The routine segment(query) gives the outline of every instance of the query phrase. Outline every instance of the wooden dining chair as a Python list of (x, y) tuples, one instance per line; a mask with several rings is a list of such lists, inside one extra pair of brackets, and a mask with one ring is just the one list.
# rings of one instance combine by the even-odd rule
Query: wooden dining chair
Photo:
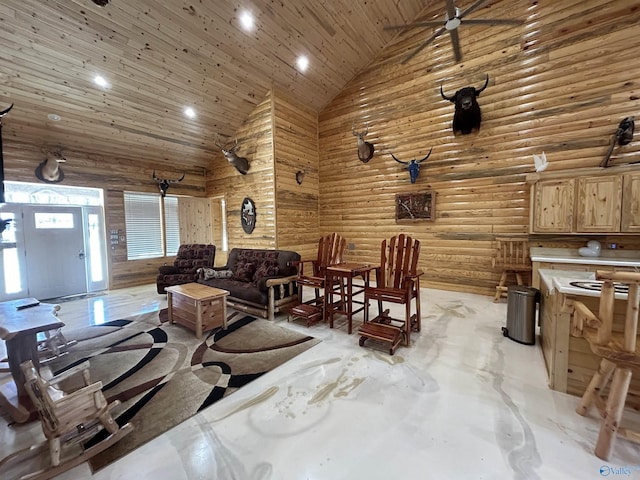
[[(326, 319), (326, 297), (325, 293), (326, 283), (326, 268), (343, 262), (343, 256), (346, 246), (346, 241), (340, 234), (332, 233), (319, 239), (316, 259), (299, 262), (298, 273), (296, 280), (298, 291), (298, 303), (290, 309), (289, 319), (297, 317), (306, 319), (308, 326), (317, 321)], [(309, 300), (303, 300), (303, 287), (311, 287), (314, 291), (314, 297)], [(331, 288), (336, 287), (332, 284)]]
[[(614, 272), (597, 270), (595, 279), (604, 281), (601, 291), (598, 314), (593, 312), (581, 302), (573, 302), (572, 326), (574, 333), (586, 339), (592, 352), (602, 359), (583, 395), (579, 405), (576, 410), (579, 415), (586, 415), (592, 406), (596, 406), (602, 418), (601, 426), (595, 448), (595, 455), (606, 461), (610, 458), (617, 435), (640, 444), (640, 431), (632, 430), (621, 425), (622, 417), (633, 371), (640, 368), (640, 352), (637, 345), (638, 319), (640, 296), (640, 272)], [(616, 304), (614, 282), (629, 284), (629, 288), (623, 318), (619, 319), (614, 316), (614, 308)]]
[[(381, 249), (380, 266), (376, 268), (376, 286), (369, 286), (364, 288), (364, 323), (358, 330), (360, 346), (364, 346), (367, 339), (375, 340), (389, 344), (389, 352), (392, 356), (401, 342), (406, 346), (410, 346), (410, 335), (412, 331), (420, 332), (421, 328), (420, 277), (423, 273), (418, 267), (418, 262), (420, 251), (420, 242), (405, 234), (400, 234), (382, 242)], [(400, 318), (391, 317), (389, 309), (383, 310), (385, 302), (405, 305), (404, 317)], [(369, 305), (370, 301), (376, 301), (378, 305), (378, 315), (369, 321)], [(415, 304), (415, 314), (411, 313), (411, 306), (412, 300)]]
[(524, 285), (524, 281), (523, 274), (528, 274), (532, 270), (529, 252), (528, 238), (524, 237), (496, 237), (497, 246), (492, 259), (492, 268), (501, 270), (501, 276), (496, 288), (496, 292), (494, 298), (494, 303), (507, 296), (508, 288), (507, 283), (509, 275), (513, 274), (518, 285)]

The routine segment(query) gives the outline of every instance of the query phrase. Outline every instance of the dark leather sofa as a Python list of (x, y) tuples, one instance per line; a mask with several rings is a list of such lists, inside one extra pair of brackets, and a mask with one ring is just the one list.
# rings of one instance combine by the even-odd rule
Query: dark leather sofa
[(234, 248), (230, 251), (226, 267), (205, 268), (199, 269), (197, 282), (229, 291), (227, 298), (227, 305), (235, 309), (273, 320), (275, 313), (282, 311), (297, 302), (297, 291), (295, 281), (297, 274), (297, 266), (301, 258), (297, 252), (282, 250), (254, 249)]

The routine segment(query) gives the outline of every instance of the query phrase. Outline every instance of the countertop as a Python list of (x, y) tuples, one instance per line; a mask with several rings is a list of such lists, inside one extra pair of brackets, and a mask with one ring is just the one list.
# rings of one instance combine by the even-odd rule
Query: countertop
[(579, 255), (578, 249), (547, 248), (539, 247), (533, 247), (529, 249), (532, 262), (569, 263), (599, 265), (638, 267), (640, 270), (640, 251), (634, 250), (602, 250), (600, 257), (588, 257)]
[[(571, 282), (588, 280), (595, 281), (595, 272), (576, 271), (566, 270), (540, 269), (539, 272), (541, 281), (549, 288), (551, 293), (556, 291), (560, 293), (575, 295), (594, 297), (600, 297), (600, 291), (584, 289), (570, 285)], [(615, 299), (626, 299), (628, 294), (622, 293), (615, 293)]]

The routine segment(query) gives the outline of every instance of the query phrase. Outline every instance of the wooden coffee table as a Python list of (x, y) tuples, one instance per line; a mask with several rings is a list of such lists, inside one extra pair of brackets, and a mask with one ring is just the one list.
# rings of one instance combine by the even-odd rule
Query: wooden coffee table
[(178, 323), (194, 330), (197, 338), (202, 338), (203, 332), (221, 326), (225, 329), (227, 328), (226, 297), (230, 292), (198, 283), (189, 283), (181, 285), (166, 287), (168, 307), (168, 318), (171, 323)]

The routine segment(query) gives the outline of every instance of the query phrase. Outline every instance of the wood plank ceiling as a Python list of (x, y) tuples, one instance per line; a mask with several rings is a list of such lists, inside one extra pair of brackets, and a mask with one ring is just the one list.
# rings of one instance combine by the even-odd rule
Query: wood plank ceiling
[[(216, 133), (228, 140), (273, 85), (319, 111), (397, 34), (382, 29), (384, 25), (411, 22), (429, 0), (301, 0), (280, 2), (257, 0), (250, 2), (170, 0), (112, 0), (103, 9), (89, 0), (1, 0), (0, 13), (0, 110), (12, 103), (16, 106), (3, 120), (3, 137), (8, 141), (111, 157), (155, 159), (160, 164), (208, 168), (215, 151)], [(240, 27), (241, 4), (255, 16), (255, 29), (250, 33)], [(296, 58), (305, 54), (311, 63), (305, 74), (297, 71)], [(109, 83), (105, 88), (95, 85), (94, 76), (100, 75)], [(192, 107), (196, 113), (194, 120), (184, 116), (184, 107)], [(51, 121), (50, 115), (59, 115), (60, 121)]]

